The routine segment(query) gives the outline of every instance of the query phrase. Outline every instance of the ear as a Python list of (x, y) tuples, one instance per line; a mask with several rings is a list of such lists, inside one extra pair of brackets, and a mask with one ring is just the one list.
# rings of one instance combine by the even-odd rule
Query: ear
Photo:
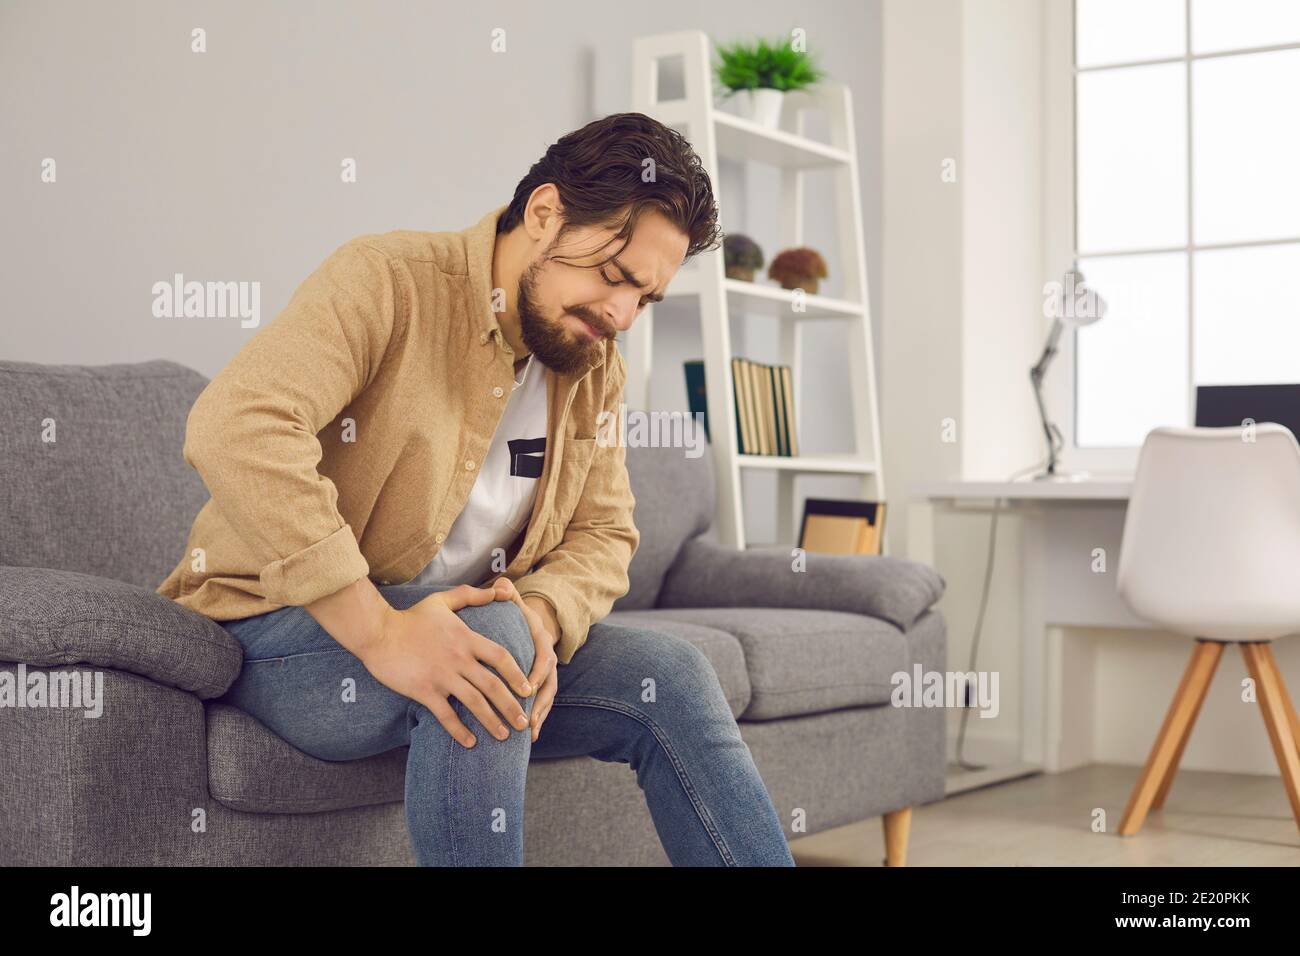
[(563, 208), (557, 187), (552, 183), (544, 183), (533, 190), (524, 211), (523, 222), (526, 233), (532, 241), (549, 243), (558, 233), (562, 220)]

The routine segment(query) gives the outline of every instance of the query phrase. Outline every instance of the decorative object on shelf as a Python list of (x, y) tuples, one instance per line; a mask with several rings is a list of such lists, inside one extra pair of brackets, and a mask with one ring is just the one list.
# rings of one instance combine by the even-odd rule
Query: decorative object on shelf
[(807, 498), (804, 503), (799, 546), (805, 551), (822, 553), (880, 555), (886, 503), (879, 501)]
[[(793, 390), (790, 366), (764, 364), (733, 356), (731, 363), (739, 454), (793, 456), (798, 454), (794, 431)], [(692, 416), (699, 415), (703, 418), (706, 437), (709, 437), (707, 395), (703, 360), (687, 360), (684, 364), (689, 406)]]
[(816, 294), (818, 287), (818, 279), (827, 277), (828, 273), (825, 261), (817, 251), (807, 247), (799, 247), (782, 251), (773, 260), (768, 269), (768, 276), (780, 283), (781, 287), (788, 290), (801, 289), (809, 294)]
[(755, 241), (744, 235), (738, 233), (724, 237), (724, 258), (725, 274), (729, 278), (752, 282), (754, 278), (754, 272), (764, 266), (764, 259), (761, 249)]
[(723, 103), (733, 109), (736, 114), (766, 128), (778, 128), (785, 91), (808, 89), (824, 76), (806, 51), (795, 49), (788, 37), (774, 40), (737, 41), (731, 44), (714, 43), (719, 60), (714, 69), (715, 78), (724, 90)]
[(1063, 283), (1051, 282), (1044, 286), (1043, 315), (1053, 320), (1043, 352), (1038, 361), (1030, 370), (1030, 377), (1048, 447), (1048, 463), (1045, 470), (1033, 476), (1031, 480), (1052, 481), (1078, 481), (1088, 477), (1087, 472), (1065, 472), (1058, 470), (1058, 457), (1064, 442), (1058, 427), (1049, 420), (1043, 396), (1042, 385), (1047, 369), (1057, 352), (1059, 340), (1065, 325), (1080, 327), (1092, 324), (1103, 317), (1107, 308), (1106, 302), (1095, 291), (1086, 285), (1082, 274), (1076, 271), (1066, 272)]

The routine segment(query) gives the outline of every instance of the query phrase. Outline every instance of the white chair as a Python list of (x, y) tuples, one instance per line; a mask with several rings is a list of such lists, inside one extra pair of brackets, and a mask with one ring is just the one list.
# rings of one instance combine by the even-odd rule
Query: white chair
[(1271, 651), (1271, 641), (1300, 630), (1300, 447), (1289, 429), (1266, 422), (1246, 428), (1158, 428), (1149, 433), (1141, 450), (1124, 528), (1117, 577), (1117, 591), (1135, 614), (1160, 627), (1197, 638), (1193, 654), (1121, 822), (1119, 834), (1126, 837), (1139, 831), (1149, 810), (1162, 808), (1196, 718), (1226, 644), (1237, 643), (1246, 662), (1294, 816), (1300, 827), (1300, 723)]

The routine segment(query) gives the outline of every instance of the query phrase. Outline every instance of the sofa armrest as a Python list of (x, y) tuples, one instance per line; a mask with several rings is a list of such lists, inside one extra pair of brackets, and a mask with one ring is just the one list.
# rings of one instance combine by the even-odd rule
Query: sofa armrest
[(668, 572), (658, 598), (658, 607), (779, 607), (847, 611), (883, 619), (905, 631), (942, 596), (946, 583), (940, 574), (926, 564), (892, 556), (840, 555), (806, 552), (804, 570), (795, 572), (792, 549), (778, 545), (738, 551), (704, 535), (689, 540)]
[(222, 695), (237, 677), (242, 665), (242, 648), (219, 624), (145, 588), (92, 575), (55, 569), (0, 567), (0, 660), (48, 667), (78, 663), (127, 671), (208, 699)]

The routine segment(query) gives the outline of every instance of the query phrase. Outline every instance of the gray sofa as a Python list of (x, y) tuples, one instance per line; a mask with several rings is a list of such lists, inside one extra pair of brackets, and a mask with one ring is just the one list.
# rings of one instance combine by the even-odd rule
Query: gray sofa
[[(90, 367), (0, 363), (0, 670), (36, 683), (62, 675), (103, 676), (103, 711), (98, 718), (68, 707), (0, 706), (0, 866), (144, 864), (411, 864), (403, 811), (405, 748), (355, 762), (325, 762), (305, 755), (220, 698), (240, 671), (241, 650), (222, 628), (153, 592), (183, 551), (190, 522), (207, 494), (180, 454), (187, 411), (206, 379), (175, 362), (154, 362)], [(740, 553), (719, 546), (710, 531), (714, 492), (708, 455), (689, 460), (680, 449), (631, 448), (628, 457), (642, 539), (630, 571), (631, 586), (608, 620), (649, 625), (694, 641), (711, 659), (789, 836), (889, 814), (894, 835), (906, 840), (907, 808), (943, 797), (946, 723), (942, 709), (891, 707), (891, 673), (946, 667), (946, 628), (933, 608), (944, 582), (932, 569), (897, 558), (809, 555), (807, 572), (791, 572), (789, 548), (759, 548)], [(579, 758), (533, 761), (528, 780), (525, 857), (530, 865), (667, 863), (634, 777), (626, 766)]]

